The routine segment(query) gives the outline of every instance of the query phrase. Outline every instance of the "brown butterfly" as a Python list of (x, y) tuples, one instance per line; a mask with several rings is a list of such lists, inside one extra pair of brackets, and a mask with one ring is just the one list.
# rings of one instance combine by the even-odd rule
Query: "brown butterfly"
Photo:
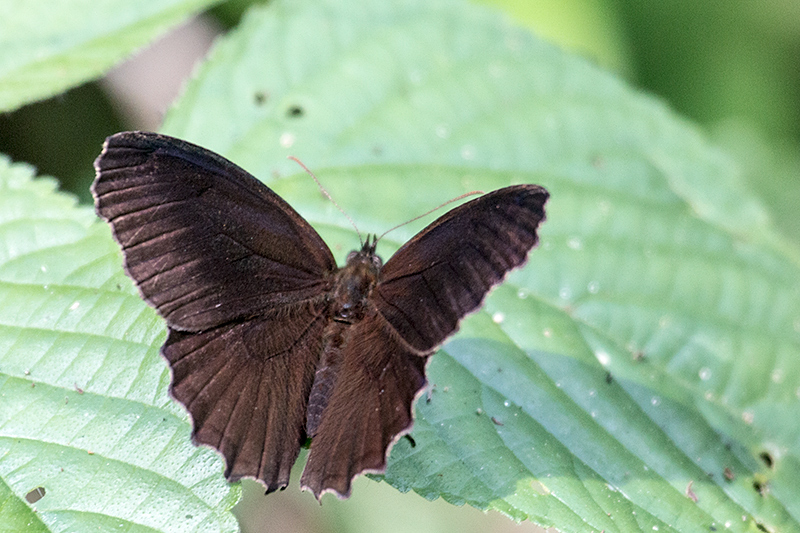
[(292, 466), (307, 438), (313, 438), (300, 485), (320, 498), (327, 490), (347, 498), (353, 477), (364, 472), (383, 472), (391, 445), (412, 428), (414, 400), (426, 385), (425, 368), (430, 354), (456, 330), (462, 317), (479, 307), (488, 291), (523, 262), (537, 242), (537, 227), (543, 220), (548, 192), (536, 185), (516, 185), (491, 192), (449, 211), (400, 248), (385, 265), (375, 252), (376, 238), (368, 238), (360, 251), (350, 252), (345, 267), (337, 268), (332, 253), (313, 228), (288, 204), (258, 180), (223, 157), (187, 142), (155, 133), (125, 132), (110, 136), (95, 163), (97, 175), (92, 188), (98, 214), (108, 221), (123, 251), (125, 268), (144, 298), (166, 321), (170, 333), (161, 351), (172, 369), (171, 393), (192, 415), (194, 442), (214, 447), (226, 458), (226, 476), (231, 482), (247, 476), (262, 480), (269, 492), (286, 487)]

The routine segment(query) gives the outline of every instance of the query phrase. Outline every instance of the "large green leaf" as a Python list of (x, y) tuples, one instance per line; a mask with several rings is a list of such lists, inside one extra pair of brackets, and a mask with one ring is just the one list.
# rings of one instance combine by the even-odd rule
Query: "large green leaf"
[[(485, 10), (457, 2), (365, 2), (281, 2), (253, 12), (216, 48), (165, 123), (165, 131), (213, 148), (248, 168), (299, 207), (342, 257), (357, 241), (344, 220), (314, 192), (308, 178), (279, 179), (296, 171), (284, 158), (289, 153), (303, 157), (366, 232), (382, 230), (465, 190), (494, 188), (514, 182), (540, 182), (553, 193), (539, 249), (524, 270), (513, 275), (431, 362), (431, 400), (419, 402), (414, 448), (406, 440), (396, 445), (385, 479), (397, 487), (504, 512), (565, 530), (648, 531), (706, 531), (710, 528), (800, 530), (800, 499), (793, 480), (799, 466), (800, 273), (797, 251), (777, 237), (761, 204), (751, 196), (734, 162), (658, 102), (641, 95), (581, 59), (568, 56)], [(386, 254), (420, 227), (415, 224), (388, 235), (380, 252)]]
[(34, 101), (52, 96), (101, 75), (113, 65), (170, 28), (220, 0), (163, 0), (156, 2), (145, 2), (134, 0), (49, 0), (45, 2), (7, 0), (0, 3), (0, 111), (8, 111)]
[[(32, 180), (32, 168), (0, 158), (0, 531), (105, 531), (154, 532), (169, 531), (236, 531), (236, 522), (229, 511), (238, 498), (239, 486), (229, 486), (222, 477), (222, 461), (213, 451), (191, 445), (188, 416), (167, 397), (168, 371), (157, 350), (164, 337), (160, 320), (140, 299), (119, 266), (121, 258), (106, 226), (98, 222), (91, 208), (76, 207), (74, 198), (55, 192), (53, 180)], [(23, 496), (41, 486), (45, 496), (28, 507)]]
[[(312, 181), (283, 158), (289, 153), (303, 157), (365, 232), (382, 231), (466, 190), (495, 188), (514, 182), (540, 182), (552, 192), (540, 248), (433, 359), (429, 371), (432, 390), (418, 404), (413, 446), (404, 438), (393, 450), (385, 480), (399, 489), (491, 509), (566, 531), (800, 531), (800, 496), (795, 488), (800, 468), (800, 268), (797, 251), (776, 236), (761, 205), (753, 200), (732, 161), (659, 103), (640, 95), (595, 67), (539, 41), (489, 11), (459, 1), (285, 0), (251, 11), (238, 29), (221, 41), (166, 121), (165, 131), (218, 150), (269, 183), (316, 226), (340, 259), (359, 241), (342, 216), (318, 194)], [(222, 482), (220, 462), (209, 451), (190, 448), (184, 412), (166, 399), (167, 368), (157, 355), (164, 326), (125, 279), (109, 231), (85, 209), (76, 209), (17, 166), (8, 182), (40, 201), (4, 200), (12, 189), (0, 189), (0, 302), (0, 502), (0, 517), (62, 531), (72, 502), (86, 513), (100, 507), (116, 520), (129, 520), (144, 509), (152, 513), (135, 523), (158, 530), (166, 516), (191, 516), (210, 528), (233, 495)], [(378, 247), (384, 257), (425, 223), (420, 221), (389, 234)], [(22, 496), (39, 485), (48, 491), (31, 513)], [(70, 471), (82, 485), (58, 486)], [(85, 514), (103, 525), (109, 516)]]

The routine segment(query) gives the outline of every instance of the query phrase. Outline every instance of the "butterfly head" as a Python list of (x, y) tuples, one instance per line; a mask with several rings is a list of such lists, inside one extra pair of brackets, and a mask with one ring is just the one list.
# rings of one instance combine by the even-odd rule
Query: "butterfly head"
[(361, 250), (354, 250), (349, 253), (347, 259), (347, 264), (358, 262), (371, 263), (374, 268), (379, 271), (383, 265), (382, 260), (375, 252), (378, 239), (376, 235), (368, 235), (366, 240), (363, 244)]

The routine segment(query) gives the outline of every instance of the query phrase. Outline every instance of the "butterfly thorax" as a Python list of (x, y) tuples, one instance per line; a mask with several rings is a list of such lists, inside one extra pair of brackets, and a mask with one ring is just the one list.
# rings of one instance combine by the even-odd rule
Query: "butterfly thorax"
[(380, 257), (375, 254), (375, 242), (368, 239), (360, 251), (356, 250), (349, 253), (345, 266), (336, 272), (333, 290), (330, 297), (331, 305), (330, 311), (334, 321), (346, 323), (354, 323), (363, 318), (369, 297), (379, 278), (382, 261)]

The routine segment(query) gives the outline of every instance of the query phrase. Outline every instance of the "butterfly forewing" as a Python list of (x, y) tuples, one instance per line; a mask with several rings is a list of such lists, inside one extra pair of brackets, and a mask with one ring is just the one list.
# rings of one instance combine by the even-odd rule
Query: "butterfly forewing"
[(256, 316), (276, 307), (313, 297), (327, 291), (323, 275), (336, 269), (330, 250), (307, 222), (283, 200), (245, 171), (212, 152), (183, 141), (156, 134), (129, 132), (110, 137), (95, 164), (98, 176), (93, 186), (98, 213), (110, 223), (124, 253), (127, 272), (136, 282), (142, 294), (176, 330), (202, 331), (235, 319)]
[(383, 267), (382, 277), (373, 294), (377, 308), (402, 338), (419, 353), (429, 353), (455, 330), (461, 317), (478, 308), (489, 290), (501, 281), (509, 271), (523, 264), (529, 251), (537, 242), (537, 229), (544, 217), (544, 206), (549, 194), (537, 185), (517, 185), (493, 191), (451, 210), (426, 228), (397, 251)]

